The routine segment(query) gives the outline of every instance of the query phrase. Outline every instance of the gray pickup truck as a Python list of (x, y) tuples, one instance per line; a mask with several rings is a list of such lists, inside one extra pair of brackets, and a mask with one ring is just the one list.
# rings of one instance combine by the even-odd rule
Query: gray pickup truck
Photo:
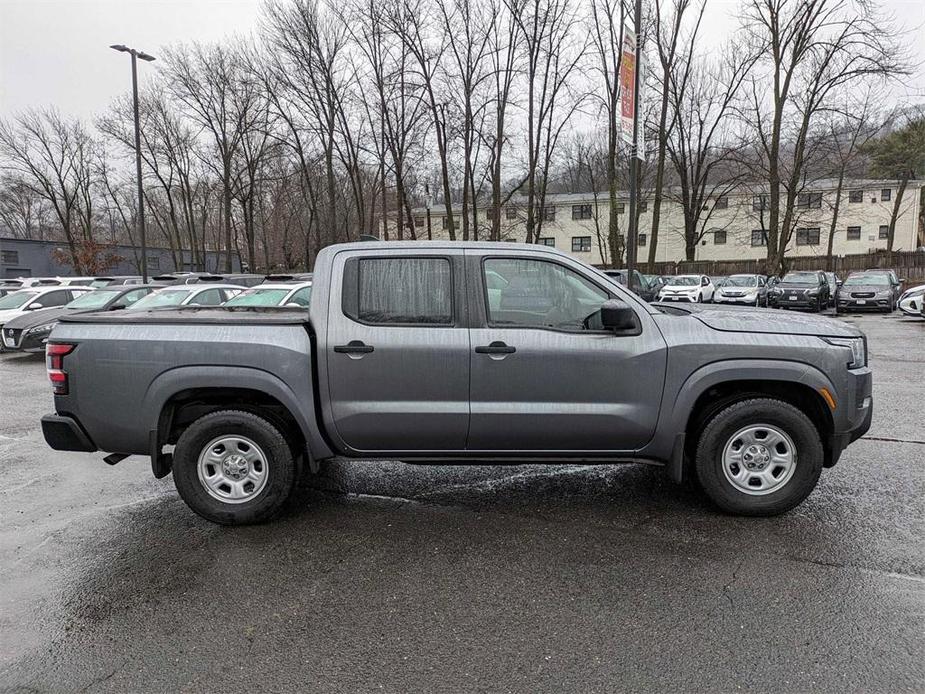
[(716, 505), (729, 513), (775, 515), (795, 507), (813, 490), (823, 467), (834, 466), (847, 445), (867, 432), (873, 410), (864, 334), (839, 320), (756, 309), (648, 305), (603, 273), (547, 247), (481, 243), (367, 243), (332, 246), (318, 254), (310, 310), (205, 308), (65, 316), (49, 337), (47, 364), (57, 411), (41, 420), (46, 441), (54, 450), (107, 451), (110, 465), (134, 454), (150, 456), (156, 478), (172, 473), (180, 495), (196, 513), (221, 524), (254, 523), (271, 517), (288, 498), (298, 475), (333, 457), (400, 460), (413, 463), (638, 462), (661, 465), (675, 481), (693, 475)]

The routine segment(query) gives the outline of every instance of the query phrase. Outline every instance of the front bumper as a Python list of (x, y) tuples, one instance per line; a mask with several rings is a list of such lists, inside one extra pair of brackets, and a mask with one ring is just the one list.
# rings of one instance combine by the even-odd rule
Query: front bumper
[(795, 308), (804, 309), (815, 308), (820, 305), (824, 307), (827, 305), (827, 300), (821, 299), (818, 295), (814, 296), (810, 296), (802, 294), (796, 295), (796, 298), (790, 298), (794, 295), (784, 294), (783, 295), (769, 296), (768, 301), (769, 306), (779, 308)]
[(42, 417), (41, 421), (43, 434), (47, 444), (54, 450), (67, 451), (94, 452), (98, 450), (96, 446), (80, 426), (76, 419), (66, 415), (49, 414)]
[(850, 297), (838, 297), (836, 300), (836, 308), (840, 309), (860, 311), (867, 310), (877, 310), (881, 311), (890, 309), (890, 298), (869, 298), (861, 299)]
[(854, 400), (850, 402), (839, 402), (840, 415), (837, 419), (835, 431), (830, 439), (830, 454), (826, 462), (826, 468), (835, 465), (842, 453), (848, 445), (864, 436), (869, 430), (871, 425), (873, 409), (872, 388), (872, 375), (870, 369), (866, 368), (851, 371), (849, 376), (854, 393)]
[(697, 303), (697, 295), (692, 295), (685, 294), (681, 295), (661, 295), (658, 300), (668, 302), (673, 301), (677, 302), (692, 303)]
[(716, 294), (715, 293), (713, 301), (717, 303), (739, 304), (744, 305), (754, 306), (758, 300), (756, 295), (748, 296), (735, 296), (735, 297)]

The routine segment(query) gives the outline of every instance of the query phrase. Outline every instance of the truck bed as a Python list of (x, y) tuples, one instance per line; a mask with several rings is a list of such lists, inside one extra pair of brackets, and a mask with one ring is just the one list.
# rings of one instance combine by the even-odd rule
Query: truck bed
[(309, 314), (305, 309), (250, 307), (224, 308), (220, 307), (185, 307), (174, 309), (157, 309), (146, 311), (91, 312), (70, 314), (63, 317), (60, 322), (69, 323), (142, 324), (190, 324), (253, 325), (281, 325), (304, 324), (309, 323)]

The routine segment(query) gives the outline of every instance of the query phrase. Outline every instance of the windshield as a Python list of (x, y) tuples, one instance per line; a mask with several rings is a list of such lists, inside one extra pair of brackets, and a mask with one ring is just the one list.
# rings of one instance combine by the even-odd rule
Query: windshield
[(178, 306), (191, 295), (192, 290), (161, 290), (148, 295), (138, 301), (129, 308), (135, 310), (143, 310), (162, 307)]
[(865, 274), (861, 275), (851, 275), (843, 282), (843, 286), (889, 286), (890, 283), (887, 275), (873, 274)]
[(735, 275), (728, 278), (725, 282), (725, 286), (742, 287), (753, 287), (757, 286), (757, 277), (752, 275)]
[(111, 300), (117, 297), (120, 292), (116, 291), (104, 291), (97, 290), (85, 293), (76, 298), (65, 306), (69, 309), (95, 309), (103, 307)]
[(258, 289), (247, 290), (235, 297), (225, 302), (224, 306), (241, 306), (264, 307), (273, 307), (278, 305), (283, 300), (290, 290), (284, 289)]
[(792, 272), (787, 274), (782, 278), (782, 283), (797, 285), (815, 285), (819, 283), (816, 273), (810, 272)]
[(89, 286), (95, 289), (106, 287), (113, 283), (114, 280), (108, 279), (98, 279), (91, 282)]
[(19, 308), (35, 297), (40, 293), (36, 292), (24, 291), (20, 290), (12, 293), (0, 299), (0, 310), (5, 310)]
[(666, 285), (673, 286), (696, 286), (700, 285), (700, 276), (679, 276), (677, 277), (669, 278)]

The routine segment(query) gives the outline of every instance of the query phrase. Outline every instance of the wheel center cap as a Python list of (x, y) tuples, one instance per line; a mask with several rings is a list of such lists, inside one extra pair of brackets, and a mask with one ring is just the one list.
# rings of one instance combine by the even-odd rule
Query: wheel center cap
[(754, 470), (762, 470), (770, 463), (771, 457), (770, 453), (766, 446), (759, 444), (752, 444), (747, 447), (743, 454), (743, 460), (747, 469)]
[(242, 456), (237, 454), (232, 454), (223, 459), (222, 464), (222, 471), (225, 476), (234, 480), (239, 480), (244, 478), (248, 473), (249, 466), (246, 459)]

